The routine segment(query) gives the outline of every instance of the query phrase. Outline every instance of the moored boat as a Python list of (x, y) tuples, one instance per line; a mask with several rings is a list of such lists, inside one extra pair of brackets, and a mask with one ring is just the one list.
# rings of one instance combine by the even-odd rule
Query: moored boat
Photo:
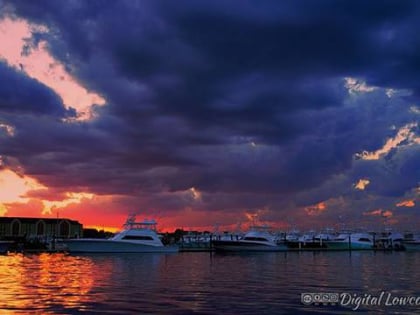
[(206, 233), (187, 233), (181, 237), (181, 239), (179, 243), (180, 249), (180, 251), (210, 251), (211, 249), (211, 240), (212, 236), (210, 234)]
[(414, 234), (416, 235), (410, 234), (402, 241), (402, 244), (405, 250), (408, 251), (420, 251), (420, 234)]
[(84, 238), (70, 239), (65, 239), (57, 240), (58, 244), (63, 244), (68, 252), (73, 253), (153, 253), (157, 252), (168, 253), (178, 252), (179, 250), (178, 245), (166, 246), (163, 244), (156, 231), (156, 227), (157, 223), (153, 220), (145, 220), (141, 222), (136, 222), (134, 214), (129, 217), (124, 225), (124, 229), (111, 238), (107, 239)]
[(319, 233), (317, 233), (313, 230), (303, 234), (304, 235), (294, 234), (289, 232), (286, 236), (286, 241), (288, 248), (293, 250), (300, 249), (298, 250), (304, 249), (313, 250), (322, 249), (326, 249), (326, 245), (325, 242), (334, 238), (334, 236), (331, 229), (327, 229)]
[(373, 238), (369, 233), (361, 232), (352, 233), (348, 232), (339, 234), (336, 238), (331, 240), (327, 240), (324, 242), (328, 250), (368, 250), (374, 248), (374, 242)]
[(404, 240), (403, 245), (406, 251), (420, 251), (420, 240), (412, 240), (410, 241), (405, 241)]
[(386, 231), (381, 233), (375, 234), (375, 248), (377, 249), (392, 250), (401, 250), (403, 249), (403, 245), (402, 243), (404, 239), (404, 237), (401, 233), (390, 231)]
[(285, 242), (273, 234), (268, 231), (268, 227), (264, 226), (253, 226), (242, 238), (235, 240), (213, 240), (212, 243), (213, 248), (217, 251), (242, 252), (271, 251), (269, 252), (278, 251), (286, 251), (288, 248)]

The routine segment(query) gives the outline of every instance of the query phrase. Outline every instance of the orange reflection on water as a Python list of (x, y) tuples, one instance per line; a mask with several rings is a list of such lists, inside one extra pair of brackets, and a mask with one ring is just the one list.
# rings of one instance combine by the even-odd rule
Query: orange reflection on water
[(80, 310), (85, 308), (85, 303), (92, 299), (92, 294), (89, 294), (94, 286), (100, 283), (110, 275), (112, 266), (94, 264), (90, 258), (86, 257), (72, 256), (64, 254), (49, 254), (46, 253), (37, 255), (23, 255), (19, 254), (3, 256), (0, 256), (0, 308), (3, 314), (20, 312), (23, 313), (30, 311), (42, 311), (42, 315), (48, 313), (48, 309), (56, 311), (59, 308)]

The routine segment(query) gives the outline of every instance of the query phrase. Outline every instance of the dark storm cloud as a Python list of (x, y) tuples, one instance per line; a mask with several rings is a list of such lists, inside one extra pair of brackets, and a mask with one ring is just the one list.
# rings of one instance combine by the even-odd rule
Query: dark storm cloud
[(0, 62), (0, 113), (27, 114), (39, 114), (50, 115), (60, 117), (70, 116), (71, 112), (65, 109), (59, 96), (52, 91), (47, 87), (36, 80), (28, 78), (22, 71), (19, 71), (8, 66), (4, 62)]
[[(263, 207), (265, 202), (273, 208), (283, 206), (288, 194), (300, 193), (308, 204), (349, 192), (341, 189), (366, 175), (382, 186), (373, 186), (376, 193), (396, 196), (416, 185), (418, 153), (398, 154), (398, 173), (383, 173), (382, 161), (371, 161), (374, 167), (365, 168), (353, 160), (355, 153), (380, 149), (387, 137), (392, 137), (391, 126), (398, 128), (418, 118), (407, 110), (411, 103), (418, 102), (420, 37), (416, 34), (420, 21), (419, 5), (414, 1), (266, 1), (262, 3), (250, 1), (181, 1), (173, 2), (145, 1), (11, 1), (9, 8), (18, 16), (49, 26), (48, 34), (35, 34), (34, 46), (40, 38), (48, 40), (50, 50), (87, 87), (99, 92), (107, 101), (107, 106), (97, 109), (98, 118), (92, 122), (69, 124), (13, 117), (20, 134), (9, 139), (6, 154), (17, 157), (31, 174), (39, 174), (46, 182), (58, 185), (86, 186), (98, 193), (140, 194), (146, 191), (154, 192), (156, 203), (178, 206), (189, 201), (183, 198), (172, 201), (158, 192), (187, 191), (191, 186), (206, 193), (201, 209), (217, 209), (241, 207)], [(349, 94), (344, 77), (355, 77), (382, 88), (374, 92)], [(384, 88), (412, 89), (412, 95), (387, 97)], [(14, 114), (11, 101), (2, 102), (10, 115)], [(57, 109), (52, 105), (38, 108), (50, 112)], [(256, 193), (252, 197), (242, 198), (244, 193)], [(4, 77), (17, 77), (9, 71)], [(221, 191), (229, 194), (219, 199)]]

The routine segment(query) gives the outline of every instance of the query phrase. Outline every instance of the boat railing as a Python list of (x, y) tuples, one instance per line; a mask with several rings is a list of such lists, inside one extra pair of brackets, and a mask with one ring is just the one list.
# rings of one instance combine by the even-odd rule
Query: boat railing
[(140, 222), (136, 222), (136, 216), (134, 215), (129, 215), (129, 216), (123, 226), (125, 230), (126, 229), (146, 229), (156, 231), (157, 222), (155, 220), (151, 219), (146, 219)]

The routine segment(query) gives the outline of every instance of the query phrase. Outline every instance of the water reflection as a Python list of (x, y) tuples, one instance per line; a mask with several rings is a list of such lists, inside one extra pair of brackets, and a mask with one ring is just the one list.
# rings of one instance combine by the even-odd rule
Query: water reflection
[(51, 307), (59, 305), (65, 308), (83, 308), (83, 304), (88, 296), (87, 294), (96, 282), (109, 275), (111, 271), (105, 265), (100, 268), (89, 259), (80, 257), (73, 257), (62, 254), (52, 254), (29, 255), (16, 254), (3, 257), (0, 261), (0, 274), (1, 278), (0, 289), (0, 308), (12, 310), (37, 310), (35, 309), (47, 310)]
[[(406, 253), (343, 252), (325, 253), (303, 252), (279, 253), (244, 254), (225, 255), (204, 253), (154, 254), (96, 255), (75, 256), (63, 254), (15, 255), (0, 256), (0, 314), (32, 313), (49, 314), (103, 313), (132, 314), (144, 313), (157, 314), (284, 314), (326, 312), (337, 314), (349, 313), (347, 308), (305, 307), (300, 301), (300, 294), (304, 292), (325, 292), (376, 293), (383, 290), (401, 295), (416, 294), (420, 270), (417, 263), (418, 255)], [(375, 313), (386, 313), (390, 310), (375, 308)]]

